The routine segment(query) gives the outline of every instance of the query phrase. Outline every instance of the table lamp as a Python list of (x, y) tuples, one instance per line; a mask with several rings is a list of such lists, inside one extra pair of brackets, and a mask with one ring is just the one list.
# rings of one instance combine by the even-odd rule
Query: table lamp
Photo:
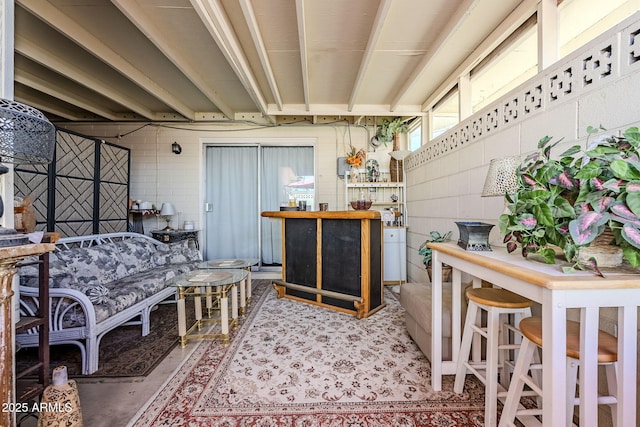
[(509, 156), (491, 160), (485, 181), (484, 187), (482, 193), (482, 197), (501, 196), (514, 191), (518, 186), (516, 171), (523, 159), (519, 154), (515, 156)]
[[(0, 99), (0, 162), (18, 164), (49, 164), (53, 159), (56, 141), (56, 133), (55, 126), (38, 110), (32, 107), (12, 100)], [(19, 234), (13, 229), (0, 226), (0, 247), (19, 245), (28, 243), (28, 237), (24, 234)], [(6, 174), (10, 169), (0, 163), (0, 175)], [(0, 217), (4, 215), (4, 204), (0, 196)]]
[(170, 225), (171, 220), (171, 216), (175, 215), (176, 213), (175, 209), (172, 203), (166, 202), (164, 202), (161, 207), (160, 216), (164, 218), (167, 223), (166, 227), (162, 230), (165, 231), (169, 231), (173, 230)]
[[(522, 160), (522, 156), (517, 155), (491, 159), (481, 196), (484, 197), (503, 196), (516, 190), (518, 183), (516, 171)], [(492, 225), (481, 223), (456, 223), (460, 229), (461, 239), (463, 235), (476, 235), (470, 240), (475, 240), (476, 244), (466, 243), (469, 247), (474, 246), (476, 250), (490, 250), (489, 239), (489, 235)], [(507, 211), (508, 207), (507, 199), (505, 197), (504, 202), (504, 211)]]

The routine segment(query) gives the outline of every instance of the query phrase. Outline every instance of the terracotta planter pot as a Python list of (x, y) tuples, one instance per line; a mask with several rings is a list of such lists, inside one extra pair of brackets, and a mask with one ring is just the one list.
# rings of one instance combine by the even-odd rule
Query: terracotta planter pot
[[(451, 282), (452, 267), (447, 265), (445, 265), (442, 270), (443, 278), (443, 282)], [(427, 273), (429, 281), (430, 283), (432, 279), (432, 267), (430, 263), (427, 267)]]

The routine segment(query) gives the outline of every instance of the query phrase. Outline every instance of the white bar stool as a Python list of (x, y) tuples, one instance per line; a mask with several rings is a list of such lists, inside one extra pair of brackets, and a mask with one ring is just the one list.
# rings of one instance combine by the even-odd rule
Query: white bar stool
[[(542, 397), (542, 389), (539, 381), (528, 375), (529, 370), (540, 369), (540, 365), (532, 363), (536, 350), (543, 347), (542, 336), (542, 317), (530, 317), (522, 320), (519, 325), (521, 333), (524, 337), (500, 420), (499, 427), (514, 426), (516, 416), (529, 415), (542, 415), (541, 408), (527, 409), (520, 408), (520, 400), (523, 395), (525, 383), (538, 395)], [(605, 365), (605, 373), (607, 377), (608, 396), (599, 396), (597, 403), (611, 405), (613, 421), (613, 425), (616, 425), (616, 410), (617, 400), (615, 393), (617, 382), (617, 338), (601, 330), (598, 337), (598, 365)], [(580, 323), (572, 321), (567, 321), (567, 406), (567, 426), (573, 426), (574, 406), (579, 405), (579, 400), (576, 396), (576, 389), (580, 351)]]
[[(519, 345), (509, 345), (508, 330), (501, 330), (501, 326), (508, 324), (507, 315), (515, 315), (514, 323), (516, 326), (522, 317), (531, 317), (531, 308), (532, 302), (526, 298), (504, 289), (496, 288), (467, 288), (466, 295), (469, 300), (454, 385), (454, 393), (463, 393), (465, 378), (468, 370), (485, 384), (485, 426), (497, 426), (498, 374), (501, 363), (503, 372), (500, 380), (504, 388), (508, 387), (508, 374), (504, 365), (505, 357), (499, 353), (519, 348)], [(475, 334), (486, 339), (486, 360), (470, 360), (471, 344)], [(482, 327), (481, 316), (481, 309), (487, 313), (487, 320), (486, 327)], [(512, 325), (511, 330), (517, 330)]]

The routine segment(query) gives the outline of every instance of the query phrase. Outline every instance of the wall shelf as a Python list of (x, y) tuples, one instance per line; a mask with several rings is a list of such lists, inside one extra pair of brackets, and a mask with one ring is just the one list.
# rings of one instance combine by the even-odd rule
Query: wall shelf
[[(405, 202), (406, 200), (406, 186), (404, 182), (354, 182), (351, 178), (348, 170), (344, 176), (345, 186), (345, 210), (353, 210), (349, 202), (362, 199), (372, 201), (372, 209), (383, 211), (391, 208), (400, 213), (400, 217), (397, 218), (398, 222), (384, 225), (406, 225), (407, 215)], [(391, 196), (395, 196), (395, 200)]]

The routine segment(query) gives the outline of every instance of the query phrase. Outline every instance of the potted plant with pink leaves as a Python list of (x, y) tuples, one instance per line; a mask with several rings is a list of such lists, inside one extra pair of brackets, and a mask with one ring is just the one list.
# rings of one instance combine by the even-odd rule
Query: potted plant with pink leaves
[(574, 145), (556, 159), (552, 158), (551, 151), (560, 141), (553, 142), (547, 135), (539, 141), (537, 152), (527, 157), (517, 169), (518, 188), (514, 193), (506, 195), (508, 210), (500, 217), (499, 226), (509, 253), (521, 248), (523, 257), (534, 253), (549, 263), (555, 263), (558, 247), (573, 266), (564, 270), (570, 271), (574, 268), (589, 268), (598, 271), (606, 263), (596, 256), (596, 248), (604, 249), (610, 256), (603, 258), (606, 262), (625, 259), (632, 267), (640, 266), (640, 133), (637, 127), (631, 127), (620, 136), (609, 135), (590, 140), (593, 135), (605, 129), (589, 127), (586, 149)]

